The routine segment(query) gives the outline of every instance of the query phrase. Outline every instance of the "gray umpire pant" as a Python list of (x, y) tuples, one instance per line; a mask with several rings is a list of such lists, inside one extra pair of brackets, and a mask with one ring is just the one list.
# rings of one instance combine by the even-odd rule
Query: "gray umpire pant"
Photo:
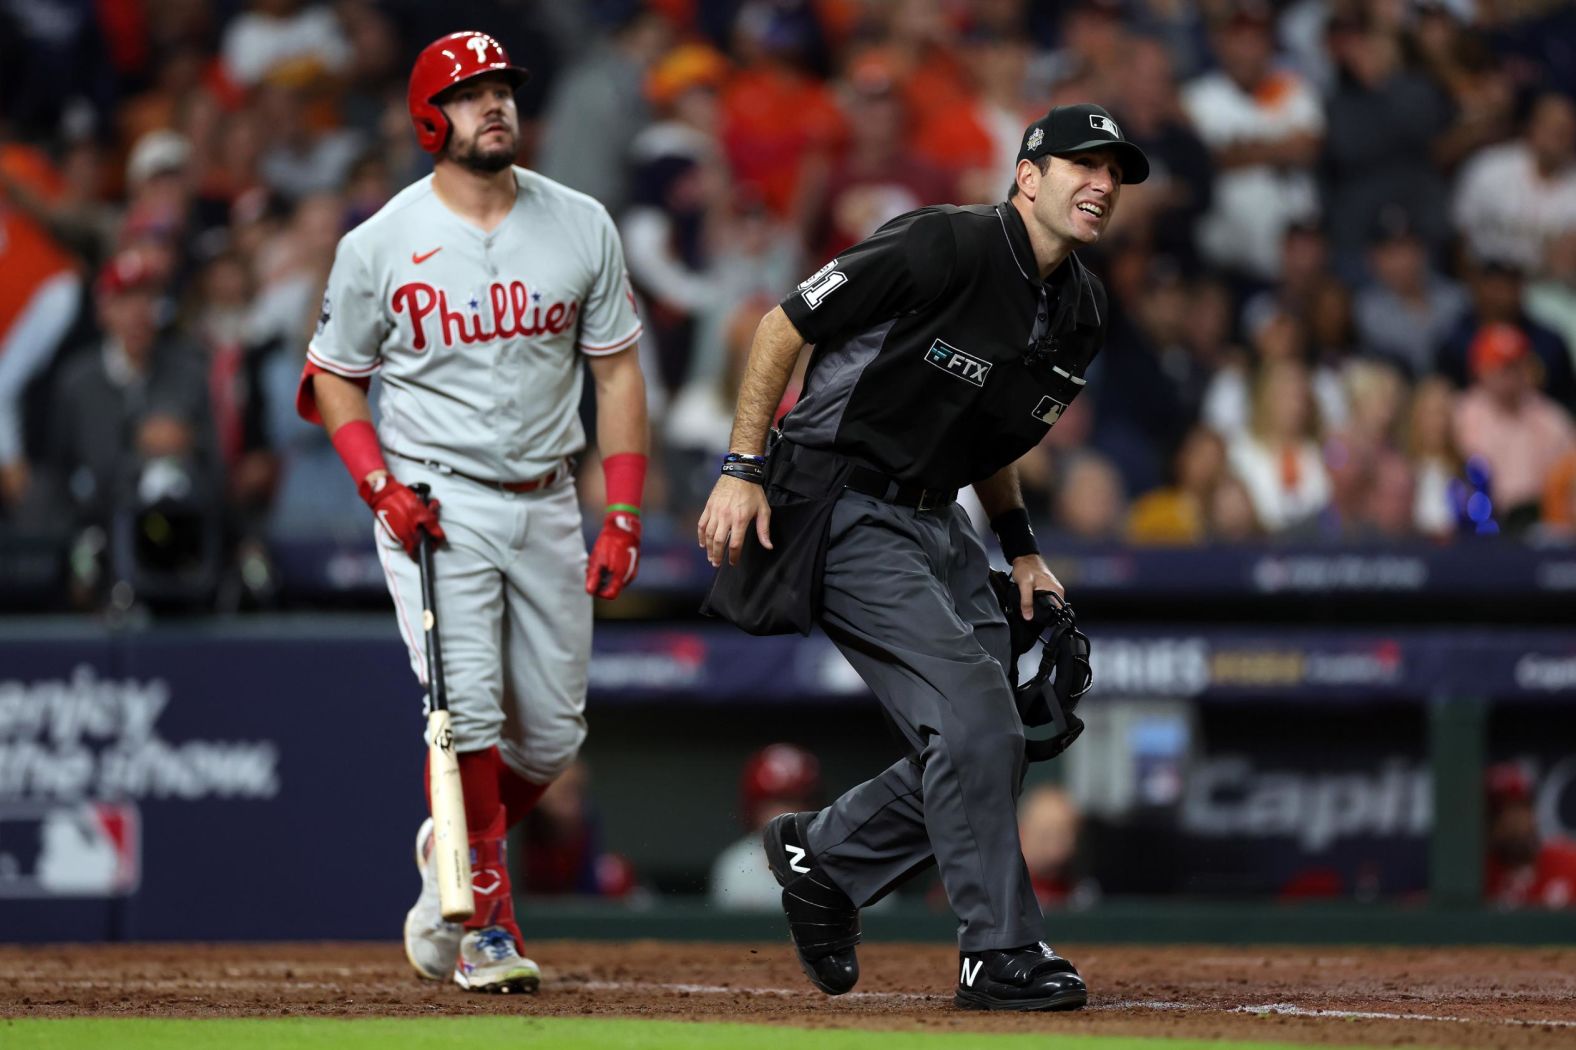
[(934, 858), (950, 903), (959, 920), (959, 945), (963, 951), (1013, 947), (1043, 940), (1042, 918), (1021, 851), (1015, 808), (1024, 768), (1023, 729), (1004, 668), (1011, 655), (1006, 621), (987, 583), (988, 562), (963, 510), (956, 505), (918, 512), (847, 490), (833, 509), (826, 558), (820, 623), (877, 697), (916, 753), (846, 793), (817, 815), (808, 828), (809, 849), (829, 877), (861, 907)]

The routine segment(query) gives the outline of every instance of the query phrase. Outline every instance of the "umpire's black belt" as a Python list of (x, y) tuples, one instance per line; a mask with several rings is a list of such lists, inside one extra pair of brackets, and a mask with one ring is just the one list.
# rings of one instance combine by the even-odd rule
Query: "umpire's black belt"
[(948, 505), (956, 500), (957, 490), (932, 489), (913, 483), (906, 483), (874, 469), (849, 461), (848, 457), (825, 450), (810, 448), (785, 439), (782, 450), (791, 462), (814, 467), (829, 466), (835, 463), (849, 463), (850, 470), (844, 488), (897, 505), (923, 511)]

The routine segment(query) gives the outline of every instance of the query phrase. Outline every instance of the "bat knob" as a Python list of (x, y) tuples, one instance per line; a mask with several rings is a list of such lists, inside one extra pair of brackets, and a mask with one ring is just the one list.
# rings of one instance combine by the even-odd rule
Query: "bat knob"
[(418, 482), (410, 485), (409, 489), (420, 498), (424, 504), (429, 501), (431, 494), (431, 488), (426, 482)]

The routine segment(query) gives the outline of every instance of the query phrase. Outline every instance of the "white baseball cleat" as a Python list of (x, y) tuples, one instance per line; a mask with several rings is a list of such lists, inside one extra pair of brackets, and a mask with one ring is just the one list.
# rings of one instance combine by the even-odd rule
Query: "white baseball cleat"
[(407, 914), (404, 925), (404, 946), (408, 960), (418, 975), (426, 979), (441, 981), (454, 971), (461, 941), (465, 931), (461, 924), (447, 922), (442, 918), (438, 885), (430, 861), (433, 848), (434, 826), (432, 818), (428, 817), (419, 828), (415, 844), (416, 863), (421, 876), (421, 891), (415, 904)]
[(534, 993), (540, 984), (540, 970), (535, 962), (520, 955), (511, 934), (502, 926), (492, 926), (477, 930), (467, 930), (460, 944), (458, 958), (453, 972), (455, 983), (466, 990), (493, 993)]

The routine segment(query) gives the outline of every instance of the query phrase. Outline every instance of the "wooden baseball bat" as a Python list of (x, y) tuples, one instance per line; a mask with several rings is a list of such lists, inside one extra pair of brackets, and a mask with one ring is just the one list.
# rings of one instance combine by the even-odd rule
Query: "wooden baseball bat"
[[(418, 543), (429, 703), (427, 731), (432, 813), (434, 822), (434, 851), (430, 862), (436, 866), (441, 912), (447, 922), (462, 922), (474, 916), (475, 908), (462, 783), (446, 696), (435, 594), (431, 536), (421, 528)], [(425, 504), (430, 498), (430, 487), (418, 483), (410, 487)]]

